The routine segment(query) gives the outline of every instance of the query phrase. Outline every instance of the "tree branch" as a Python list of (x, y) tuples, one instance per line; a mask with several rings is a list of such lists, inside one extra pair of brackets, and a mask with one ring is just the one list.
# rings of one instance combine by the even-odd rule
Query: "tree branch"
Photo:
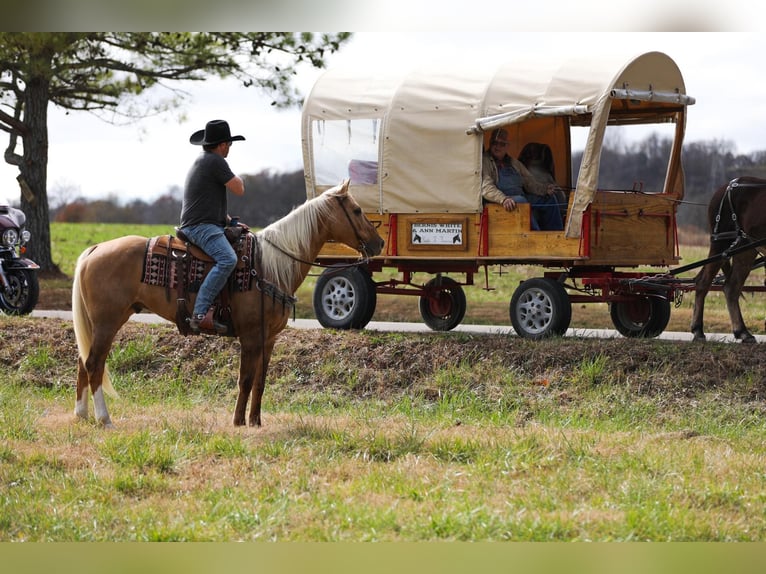
[(16, 133), (23, 136), (26, 135), (28, 130), (22, 121), (0, 110), (0, 121), (6, 125), (1, 127), (6, 131), (12, 133)]

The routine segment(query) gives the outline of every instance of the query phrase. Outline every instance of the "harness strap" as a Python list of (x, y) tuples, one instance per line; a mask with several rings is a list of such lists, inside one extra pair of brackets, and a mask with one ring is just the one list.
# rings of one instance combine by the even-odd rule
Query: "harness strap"
[[(763, 183), (751, 182), (741, 182), (739, 178), (735, 178), (729, 182), (724, 197), (722, 197), (715, 220), (715, 224), (711, 238), (711, 242), (732, 241), (730, 245), (717, 256), (726, 259), (739, 252), (757, 248), (766, 244), (766, 238), (757, 239), (751, 236), (744, 231), (740, 225), (734, 209), (732, 197), (733, 190), (737, 188), (754, 187), (760, 187)], [(733, 231), (718, 232), (724, 202), (727, 202), (731, 213), (731, 219), (735, 227)]]
[(168, 251), (168, 255), (176, 261), (176, 277), (177, 299), (186, 299), (187, 293), (187, 284), (185, 279), (187, 272), (187, 263), (190, 256), (188, 249), (180, 251), (180, 254), (169, 248)]
[[(732, 190), (740, 186), (740, 184), (737, 177), (728, 183), (724, 196), (719, 204), (717, 216), (716, 214), (714, 229), (711, 237), (711, 241), (718, 241), (731, 240), (736, 244), (744, 235), (735, 212), (732, 199)], [(720, 226), (723, 207), (725, 202), (728, 203), (731, 214), (731, 219), (734, 225), (735, 229), (731, 231), (722, 232), (718, 232), (719, 224)]]

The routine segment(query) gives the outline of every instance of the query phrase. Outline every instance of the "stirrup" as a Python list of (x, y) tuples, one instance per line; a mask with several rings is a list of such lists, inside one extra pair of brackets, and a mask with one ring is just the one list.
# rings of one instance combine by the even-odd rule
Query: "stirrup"
[(228, 326), (215, 318), (215, 307), (211, 307), (205, 315), (201, 317), (197, 315), (192, 316), (189, 320), (189, 326), (194, 332), (207, 331), (211, 331), (220, 334), (225, 334), (228, 330)]

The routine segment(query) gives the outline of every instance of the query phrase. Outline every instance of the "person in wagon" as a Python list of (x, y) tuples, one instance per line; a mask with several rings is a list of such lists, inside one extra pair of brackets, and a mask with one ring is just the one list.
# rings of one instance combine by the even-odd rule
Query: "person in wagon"
[(531, 225), (533, 230), (563, 230), (563, 222), (555, 193), (557, 186), (538, 181), (521, 162), (507, 153), (509, 140), (507, 130), (500, 128), (491, 133), (489, 148), (483, 158), (482, 196), (485, 201), (501, 204), (507, 212), (514, 210), (517, 204), (527, 202), (532, 204), (532, 220)]
[(560, 212), (562, 213), (562, 220), (565, 215), (568, 204), (568, 197), (564, 190), (558, 186), (555, 177), (555, 168), (553, 154), (550, 146), (544, 143), (536, 142), (529, 142), (524, 146), (519, 154), (518, 159), (538, 181), (547, 184), (552, 184), (554, 187), (553, 193), (556, 197)]
[(223, 232), (229, 220), (227, 205), (227, 191), (239, 196), (245, 193), (243, 180), (232, 172), (226, 160), (233, 142), (246, 140), (242, 135), (232, 136), (228, 122), (222, 120), (212, 120), (201, 130), (194, 132), (189, 139), (191, 144), (202, 146), (202, 151), (195, 160), (186, 177), (180, 220), (180, 229), (190, 240), (216, 261), (199, 288), (189, 326), (195, 332), (205, 329), (225, 333), (228, 327), (215, 319), (213, 304), (215, 298), (225, 285), (237, 262), (237, 255)]

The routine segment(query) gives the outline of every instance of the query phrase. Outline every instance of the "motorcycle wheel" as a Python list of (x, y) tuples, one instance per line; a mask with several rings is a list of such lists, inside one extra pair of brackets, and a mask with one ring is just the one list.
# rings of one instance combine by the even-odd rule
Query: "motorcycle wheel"
[(5, 272), (9, 285), (8, 289), (0, 289), (0, 311), (10, 315), (26, 315), (32, 312), (37, 304), (39, 297), (39, 283), (36, 273), (26, 270), (13, 270)]

